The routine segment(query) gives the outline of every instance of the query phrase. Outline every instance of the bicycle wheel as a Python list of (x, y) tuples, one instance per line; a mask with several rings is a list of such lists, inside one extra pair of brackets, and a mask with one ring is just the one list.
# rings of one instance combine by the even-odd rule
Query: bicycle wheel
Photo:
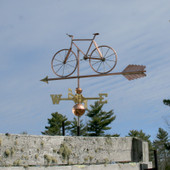
[(116, 65), (117, 61), (117, 55), (114, 49), (108, 46), (102, 45), (104, 46), (99, 46), (98, 48), (100, 51), (102, 55), (102, 59), (96, 47), (95, 49), (94, 49), (91, 54), (89, 59), (89, 63), (91, 67), (95, 72), (100, 73), (107, 73), (113, 70)]
[(63, 49), (59, 51), (53, 56), (51, 63), (51, 66), (53, 71), (57, 76), (62, 77), (67, 77), (71, 75), (76, 70), (77, 64), (77, 57), (73, 51), (70, 51), (70, 53), (66, 62), (65, 64), (64, 61), (68, 53), (69, 49)]

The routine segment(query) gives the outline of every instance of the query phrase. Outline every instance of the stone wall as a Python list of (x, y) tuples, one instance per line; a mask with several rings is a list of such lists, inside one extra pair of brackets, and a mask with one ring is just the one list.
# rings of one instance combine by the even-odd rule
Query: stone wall
[(119, 163), (115, 164), (111, 164), (95, 165), (75, 165), (59, 166), (54, 166), (38, 167), (0, 167), (0, 170), (146, 170), (147, 168), (151, 168), (151, 166), (147, 164), (137, 163), (128, 163), (120, 164), (122, 163)]
[(91, 164), (111, 164), (126, 162), (149, 162), (148, 157), (148, 146), (147, 142), (142, 141), (138, 139), (129, 137), (122, 138), (112, 137), (86, 137), (52, 136), (44, 136), (24, 135), (20, 135), (0, 134), (0, 166), (29, 166), (62, 165), (71, 165), (82, 164), (86, 165)]

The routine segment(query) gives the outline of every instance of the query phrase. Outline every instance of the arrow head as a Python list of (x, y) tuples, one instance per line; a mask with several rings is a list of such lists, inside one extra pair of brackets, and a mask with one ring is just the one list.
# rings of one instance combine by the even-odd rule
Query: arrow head
[(44, 77), (46, 78), (39, 80), (48, 84), (48, 76)]

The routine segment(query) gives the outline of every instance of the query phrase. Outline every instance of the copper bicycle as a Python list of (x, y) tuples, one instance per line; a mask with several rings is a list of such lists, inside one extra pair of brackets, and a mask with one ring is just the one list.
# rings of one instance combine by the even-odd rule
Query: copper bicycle
[[(92, 39), (74, 39), (73, 35), (66, 34), (71, 38), (71, 45), (69, 49), (63, 49), (55, 53), (52, 59), (51, 64), (52, 69), (55, 74), (60, 77), (67, 77), (74, 73), (75, 69), (76, 70), (78, 63), (78, 58), (72, 49), (73, 44), (84, 56), (83, 59), (85, 60), (89, 60), (89, 63), (92, 69), (96, 72), (101, 74), (105, 74), (113, 70), (116, 65), (117, 61), (117, 55), (114, 49), (108, 46), (104, 45), (98, 46), (96, 42), (94, 40), (97, 35), (99, 35), (99, 33), (94, 33)], [(91, 42), (85, 54), (76, 44), (75, 41), (91, 41)], [(92, 44), (94, 44), (95, 48), (89, 55), (89, 52), (91, 48)]]

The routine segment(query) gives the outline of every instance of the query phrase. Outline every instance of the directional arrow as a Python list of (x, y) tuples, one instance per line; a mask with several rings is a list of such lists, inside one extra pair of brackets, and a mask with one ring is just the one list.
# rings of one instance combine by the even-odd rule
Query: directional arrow
[(140, 65), (128, 65), (123, 71), (123, 72), (112, 73), (102, 74), (88, 75), (78, 76), (74, 76), (59, 78), (48, 78), (48, 76), (47, 76), (43, 79), (39, 81), (42, 81), (48, 83), (48, 81), (59, 80), (70, 79), (83, 78), (98, 77), (105, 76), (118, 75), (122, 75), (129, 80), (133, 80), (139, 78), (144, 77), (146, 76), (145, 71), (146, 73), (145, 67), (146, 69), (146, 66)]

